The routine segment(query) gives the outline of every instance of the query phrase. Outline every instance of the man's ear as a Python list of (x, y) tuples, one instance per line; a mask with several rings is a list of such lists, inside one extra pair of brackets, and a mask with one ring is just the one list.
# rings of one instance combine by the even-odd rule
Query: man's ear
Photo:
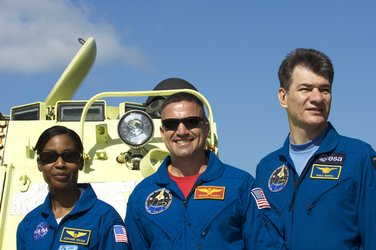
[(284, 88), (280, 87), (278, 90), (278, 97), (281, 107), (286, 108), (287, 108), (287, 92)]
[(165, 132), (162, 126), (160, 126), (160, 134), (163, 141), (164, 141), (164, 136), (163, 136)]
[(205, 119), (204, 123), (205, 129), (206, 137), (208, 137), (210, 133), (210, 124), (208, 119)]

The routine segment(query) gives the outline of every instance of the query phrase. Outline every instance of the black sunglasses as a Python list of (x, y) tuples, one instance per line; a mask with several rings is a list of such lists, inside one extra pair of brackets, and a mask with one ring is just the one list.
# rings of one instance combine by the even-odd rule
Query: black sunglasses
[(171, 130), (175, 131), (179, 127), (180, 123), (183, 123), (186, 128), (190, 130), (194, 128), (196, 128), (203, 122), (203, 118), (197, 116), (194, 116), (190, 117), (186, 117), (181, 119), (177, 119), (173, 118), (162, 120), (162, 126), (167, 130)]
[(53, 163), (54, 162), (60, 157), (66, 162), (71, 163), (79, 163), (79, 162), (82, 157), (81, 153), (77, 151), (64, 151), (64, 152), (60, 154), (54, 151), (47, 151), (39, 153), (39, 157), (40, 161), (45, 164)]

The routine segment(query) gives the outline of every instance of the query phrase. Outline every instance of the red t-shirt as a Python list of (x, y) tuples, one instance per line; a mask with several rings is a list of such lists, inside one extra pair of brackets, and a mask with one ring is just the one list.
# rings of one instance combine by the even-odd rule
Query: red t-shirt
[(176, 182), (179, 188), (182, 192), (186, 199), (192, 189), (193, 186), (197, 179), (200, 175), (200, 173), (196, 174), (197, 175), (181, 177), (174, 176), (168, 171), (170, 178)]

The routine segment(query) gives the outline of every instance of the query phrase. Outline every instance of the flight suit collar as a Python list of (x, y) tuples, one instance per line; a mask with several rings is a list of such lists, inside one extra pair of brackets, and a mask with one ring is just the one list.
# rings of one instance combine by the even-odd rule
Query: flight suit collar
[[(273, 167), (280, 166), (287, 166), (290, 175), (289, 180), (287, 186), (283, 188), (283, 191), (290, 190), (288, 193), (293, 193), (295, 188), (300, 185), (300, 181), (305, 179), (301, 176), (305, 176), (310, 170), (312, 168), (307, 165), (312, 166), (313, 162), (322, 155), (332, 154), (339, 142), (339, 135), (331, 123), (328, 122), (328, 127), (326, 131), (318, 149), (312, 157), (303, 171), (300, 176), (296, 172), (293, 162), (289, 154), (289, 145), (290, 141), (288, 135), (282, 148), (278, 152), (278, 163)], [(291, 204), (289, 205), (291, 206), (294, 196), (284, 195), (270, 195), (270, 203), (272, 204), (280, 211), (290, 207), (285, 205)], [(322, 186), (320, 188), (324, 189), (326, 187)]]
[(85, 189), (85, 191), (77, 202), (74, 208), (70, 214), (72, 215), (84, 211), (88, 210), (93, 206), (97, 199), (97, 197), (93, 189), (90, 184), (79, 184), (79, 188), (81, 188)]
[[(81, 212), (90, 209), (94, 204), (97, 199), (97, 197), (95, 193), (90, 184), (79, 184), (78, 187), (81, 188), (85, 189), (85, 191), (76, 203), (74, 209), (67, 215), (65, 216), (70, 216)], [(43, 204), (42, 205), (41, 210), (42, 216), (51, 224), (49, 225), (53, 225), (57, 226), (57, 223), (54, 215), (51, 208), (51, 197), (50, 193), (49, 193), (46, 198)]]
[(316, 155), (332, 151), (337, 147), (339, 138), (339, 134), (338, 133), (329, 121), (328, 123), (328, 128), (324, 137), (321, 143), (319, 148), (315, 154)]
[[(335, 149), (338, 143), (339, 134), (338, 133), (330, 122), (328, 122), (328, 127), (322, 140), (319, 149), (315, 152), (315, 156), (320, 154), (329, 152)], [(294, 166), (293, 165), (292, 161), (289, 155), (290, 134), (289, 134), (286, 139), (280, 153), (279, 157), (281, 161), (288, 162), (290, 166)]]
[[(201, 182), (205, 182), (217, 179), (222, 176), (224, 171), (224, 167), (223, 163), (219, 160), (213, 152), (209, 151), (205, 151), (206, 154), (208, 158), (208, 165), (205, 171), (200, 176), (197, 181)], [(158, 169), (156, 173), (156, 180), (157, 184), (164, 186), (174, 182), (174, 181), (169, 177), (167, 168), (170, 163), (171, 163), (171, 159), (168, 155), (164, 160), (161, 165)]]

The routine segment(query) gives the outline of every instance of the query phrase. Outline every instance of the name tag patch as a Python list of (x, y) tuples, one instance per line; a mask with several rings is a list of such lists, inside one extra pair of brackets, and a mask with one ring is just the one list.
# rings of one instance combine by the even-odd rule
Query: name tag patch
[(82, 245), (88, 245), (90, 239), (91, 231), (91, 230), (80, 229), (64, 227), (60, 238), (60, 242), (68, 243), (72, 243)]
[(224, 200), (225, 192), (225, 187), (221, 186), (197, 186), (195, 190), (194, 197), (194, 199), (209, 199), (220, 200)]
[(335, 180), (339, 179), (342, 168), (342, 166), (338, 165), (331, 165), (317, 164), (313, 164), (312, 166), (310, 178), (315, 179), (322, 179)]

